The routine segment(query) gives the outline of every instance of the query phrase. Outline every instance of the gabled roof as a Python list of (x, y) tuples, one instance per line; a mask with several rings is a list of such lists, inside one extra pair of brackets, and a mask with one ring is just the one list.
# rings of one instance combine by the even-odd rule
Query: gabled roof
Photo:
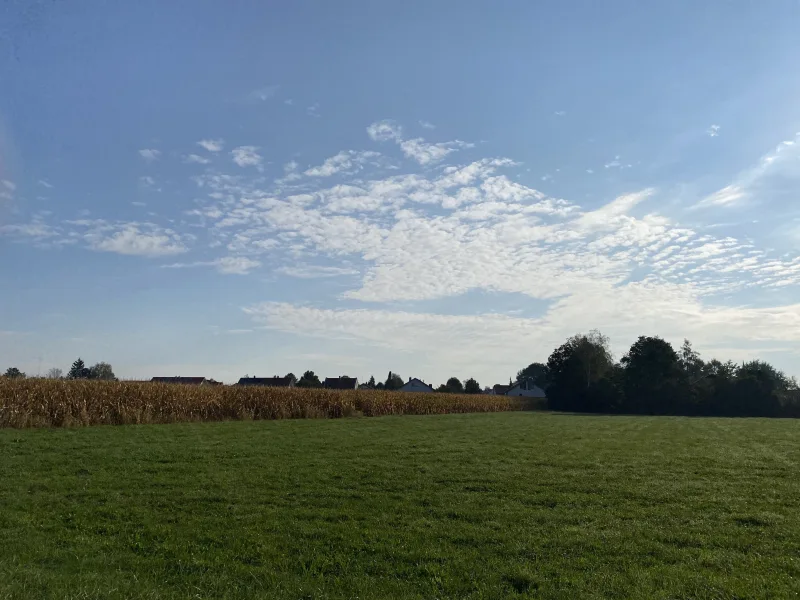
[(492, 389), (496, 395), (505, 395), (513, 386), (511, 385), (495, 384)]
[(532, 379), (524, 379), (517, 382), (507, 390), (506, 394), (510, 393), (518, 388), (522, 390), (529, 391), (536, 391), (540, 392), (544, 394), (545, 390), (541, 387), (535, 384)]
[(293, 387), (293, 381), (287, 377), (271, 377), (267, 378), (257, 377), (243, 377), (238, 381), (237, 385), (244, 386), (255, 386), (278, 387)]
[(217, 384), (214, 380), (208, 380), (204, 377), (184, 377), (176, 376), (174, 377), (153, 377), (150, 382), (165, 383), (174, 383), (190, 385), (199, 385), (205, 382)]
[(344, 376), (336, 378), (326, 378), (322, 386), (327, 389), (355, 389), (357, 386), (357, 379), (349, 377)]
[(427, 388), (431, 390), (429, 391), (434, 391), (434, 388), (432, 386), (417, 378), (410, 378), (409, 381), (404, 384), (400, 389), (402, 390), (402, 388), (415, 384), (415, 383)]

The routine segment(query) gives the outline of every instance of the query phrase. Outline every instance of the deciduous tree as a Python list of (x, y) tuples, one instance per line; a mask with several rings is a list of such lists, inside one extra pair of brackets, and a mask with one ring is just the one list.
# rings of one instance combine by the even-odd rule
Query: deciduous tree
[(90, 379), (111, 381), (116, 380), (112, 367), (109, 363), (103, 362), (99, 362), (88, 369), (88, 378)]
[(52, 368), (47, 371), (46, 378), (49, 379), (63, 379), (63, 373), (62, 369), (58, 368)]
[(389, 390), (397, 390), (401, 388), (404, 384), (403, 378), (396, 373), (390, 371), (384, 384), (384, 389)]
[(308, 370), (300, 378), (297, 383), (297, 387), (308, 388), (317, 388), (322, 387), (321, 381), (317, 375), (312, 371)]
[(467, 394), (481, 394), (481, 387), (479, 383), (473, 378), (468, 378), (464, 383), (464, 392)]

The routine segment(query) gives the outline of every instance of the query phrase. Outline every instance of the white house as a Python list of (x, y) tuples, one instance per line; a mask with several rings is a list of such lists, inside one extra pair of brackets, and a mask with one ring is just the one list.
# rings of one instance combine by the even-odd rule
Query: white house
[(524, 380), (514, 384), (505, 394), (509, 396), (514, 396), (538, 398), (546, 398), (546, 394), (544, 390), (529, 380)]
[(430, 393), (434, 391), (433, 387), (416, 378), (410, 378), (408, 382), (397, 391), (406, 392), (413, 392)]

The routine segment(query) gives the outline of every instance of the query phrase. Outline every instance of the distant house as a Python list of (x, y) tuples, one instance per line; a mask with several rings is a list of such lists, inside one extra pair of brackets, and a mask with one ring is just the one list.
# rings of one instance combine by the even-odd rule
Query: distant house
[(357, 378), (353, 378), (345, 376), (341, 376), (337, 378), (326, 378), (323, 383), (323, 388), (329, 389), (348, 390), (352, 390), (358, 388), (358, 383)]
[(506, 395), (513, 386), (511, 385), (496, 384), (489, 393), (493, 395)]
[(265, 378), (259, 377), (247, 377), (241, 378), (236, 385), (241, 386), (251, 386), (274, 387), (294, 387), (294, 381), (288, 377), (280, 377), (276, 376), (274, 377)]
[(213, 386), (222, 385), (222, 383), (210, 378), (200, 377), (184, 377), (176, 376), (174, 377), (153, 377), (150, 381), (154, 383), (168, 383), (188, 385), (198, 385)]
[(408, 382), (401, 387), (398, 391), (405, 392), (411, 392), (430, 393), (434, 392), (434, 388), (430, 385), (416, 378), (410, 378)]
[(515, 383), (505, 394), (509, 396), (515, 396), (537, 398), (546, 398), (546, 393), (542, 388), (534, 384), (532, 380), (526, 379)]

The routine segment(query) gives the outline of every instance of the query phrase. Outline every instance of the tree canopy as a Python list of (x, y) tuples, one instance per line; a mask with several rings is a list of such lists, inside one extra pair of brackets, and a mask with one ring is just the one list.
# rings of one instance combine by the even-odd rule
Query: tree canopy
[(84, 361), (79, 357), (72, 365), (68, 373), (67, 378), (70, 379), (88, 379), (90, 375), (90, 371), (85, 365)]
[(516, 381), (520, 381), (527, 380), (531, 381), (536, 385), (544, 389), (547, 387), (549, 380), (549, 371), (547, 365), (539, 362), (534, 362), (518, 372), (516, 377)]
[(459, 379), (455, 377), (450, 377), (444, 385), (444, 392), (449, 393), (455, 393), (459, 394), (464, 393), (464, 387), (462, 383)]
[(88, 379), (105, 380), (112, 381), (117, 379), (110, 364), (104, 362), (100, 362), (89, 368)]
[(397, 374), (390, 371), (384, 384), (384, 389), (389, 390), (397, 390), (401, 388), (404, 384), (402, 377)]
[(483, 393), (480, 384), (473, 378), (468, 378), (464, 383), (464, 393), (469, 394), (478, 394)]
[(297, 382), (296, 386), (303, 388), (318, 388), (323, 386), (319, 378), (314, 372), (315, 371), (307, 370), (301, 377)]
[(618, 362), (614, 362), (607, 338), (597, 331), (571, 337), (551, 354), (543, 370), (541, 363), (534, 363), (518, 372), (518, 379), (529, 376), (539, 385), (547, 390), (548, 406), (555, 410), (620, 413), (742, 416), (800, 416), (800, 390), (796, 381), (764, 361), (752, 361), (738, 365), (713, 359), (705, 362), (687, 339), (677, 351), (668, 342), (658, 336), (640, 336)]
[(22, 379), (26, 378), (26, 374), (21, 371), (15, 367), (11, 367), (6, 370), (3, 376), (10, 379)]

